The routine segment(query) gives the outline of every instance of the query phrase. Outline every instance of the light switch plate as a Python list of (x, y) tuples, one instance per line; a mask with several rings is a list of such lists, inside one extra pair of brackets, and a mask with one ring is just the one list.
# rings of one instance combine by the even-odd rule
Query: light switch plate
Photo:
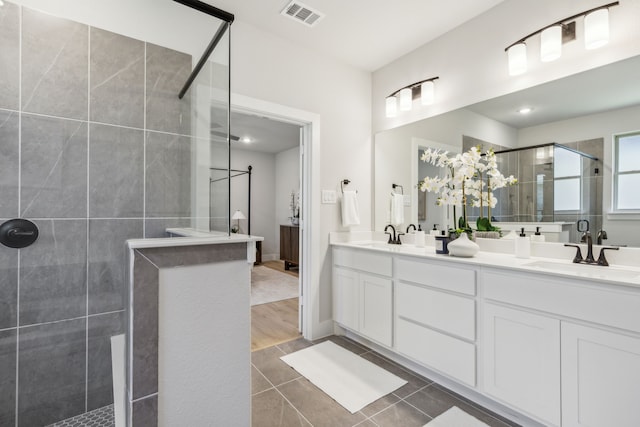
[(404, 195), (403, 200), (403, 205), (406, 207), (410, 207), (411, 205), (411, 196), (409, 195)]
[(337, 198), (336, 191), (334, 190), (322, 190), (322, 203), (325, 204), (334, 204), (337, 202)]

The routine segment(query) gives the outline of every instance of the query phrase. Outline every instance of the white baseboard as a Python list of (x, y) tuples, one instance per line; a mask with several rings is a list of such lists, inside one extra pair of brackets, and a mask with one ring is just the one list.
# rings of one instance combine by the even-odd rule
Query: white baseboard
[(279, 260), (279, 255), (277, 254), (264, 254), (263, 252), (262, 257), (262, 261), (275, 261)]

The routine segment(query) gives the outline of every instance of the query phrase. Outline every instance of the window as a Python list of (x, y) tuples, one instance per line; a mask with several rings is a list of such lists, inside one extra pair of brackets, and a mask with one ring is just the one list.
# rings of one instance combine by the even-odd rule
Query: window
[(615, 151), (614, 188), (613, 196), (614, 200), (613, 206), (615, 211), (640, 211), (640, 169), (640, 132), (633, 133), (615, 136), (614, 147)]
[(582, 199), (581, 180), (582, 167), (580, 154), (559, 147), (555, 147), (554, 152), (554, 209), (556, 212), (561, 211), (580, 211)]

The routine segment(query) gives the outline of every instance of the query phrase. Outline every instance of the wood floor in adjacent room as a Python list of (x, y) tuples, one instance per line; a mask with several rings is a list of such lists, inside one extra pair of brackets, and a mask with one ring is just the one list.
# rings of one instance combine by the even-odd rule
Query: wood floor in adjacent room
[[(299, 338), (301, 335), (298, 329), (298, 297), (274, 302), (257, 305), (251, 307), (251, 351), (255, 351), (276, 345)], [(284, 270), (283, 261), (265, 261), (262, 265), (293, 276), (298, 277), (297, 269), (293, 270)]]

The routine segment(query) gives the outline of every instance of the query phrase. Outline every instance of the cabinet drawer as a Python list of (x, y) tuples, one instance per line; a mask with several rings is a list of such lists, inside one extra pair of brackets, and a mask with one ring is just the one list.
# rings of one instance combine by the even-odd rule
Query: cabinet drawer
[(546, 275), (525, 274), (521, 273), (517, 275), (493, 270), (483, 271), (482, 278), (485, 298), (579, 319), (600, 324), (624, 329), (640, 333), (640, 292), (612, 286), (606, 284), (600, 285), (569, 279), (565, 281), (550, 279)]
[(398, 316), (456, 335), (469, 340), (475, 340), (475, 303), (473, 299), (425, 288), (421, 286), (402, 282), (398, 284), (396, 296), (396, 311)]
[(334, 248), (333, 253), (333, 264), (336, 265), (355, 269), (390, 277), (392, 274), (392, 257), (388, 254), (381, 254), (363, 250), (339, 248)]
[(397, 258), (397, 277), (402, 280), (427, 285), (431, 287), (444, 289), (470, 295), (475, 295), (476, 291), (475, 282), (476, 274), (475, 270), (456, 266), (457, 267), (430, 262), (418, 262), (401, 258)]
[(476, 357), (474, 345), (423, 327), (402, 319), (398, 319), (396, 331), (396, 345), (397, 351), (428, 367), (432, 368), (472, 386), (476, 385)]

